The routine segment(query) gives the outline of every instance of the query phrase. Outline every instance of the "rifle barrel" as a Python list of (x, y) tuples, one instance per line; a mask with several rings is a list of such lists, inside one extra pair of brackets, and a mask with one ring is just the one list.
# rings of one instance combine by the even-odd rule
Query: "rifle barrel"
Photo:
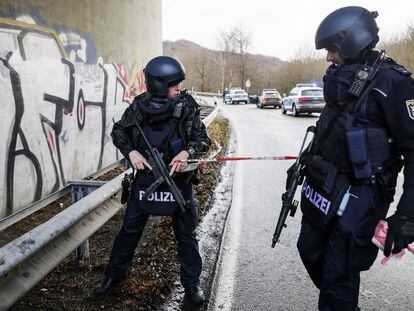
[(285, 222), (290, 209), (291, 208), (285, 202), (282, 206), (281, 212), (280, 213), (275, 231), (273, 237), (272, 244), (272, 248), (274, 248), (277, 242), (278, 244), (279, 240), (283, 228), (287, 227), (286, 226)]

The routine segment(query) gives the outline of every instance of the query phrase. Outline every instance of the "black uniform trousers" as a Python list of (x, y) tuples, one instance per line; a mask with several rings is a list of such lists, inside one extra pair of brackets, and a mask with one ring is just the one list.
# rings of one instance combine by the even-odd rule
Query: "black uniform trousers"
[(330, 225), (323, 229), (315, 227), (303, 216), (301, 230), (297, 246), (302, 260), (313, 282), (320, 291), (318, 306), (319, 310), (328, 311), (352, 311), (357, 310), (360, 281), (360, 272), (369, 269), (375, 260), (378, 253), (377, 247), (371, 242), (376, 226), (380, 220), (385, 218), (389, 205), (385, 203), (381, 193), (377, 186), (365, 185), (352, 186), (350, 192), (354, 194), (359, 198), (351, 197), (344, 213), (341, 217), (335, 217)]
[[(117, 279), (126, 277), (129, 270), (134, 253), (148, 219), (149, 215), (140, 211), (138, 207), (138, 203), (135, 199), (131, 199), (127, 205), (123, 225), (115, 240), (106, 272), (106, 277)], [(196, 228), (198, 221), (197, 211), (194, 205), (190, 210), (184, 213), (180, 208), (172, 218), (172, 223), (175, 236), (178, 243), (178, 257), (181, 267), (181, 275), (180, 280), (184, 288), (190, 288), (198, 284), (202, 268), (202, 260), (199, 253), (198, 242), (196, 238)]]

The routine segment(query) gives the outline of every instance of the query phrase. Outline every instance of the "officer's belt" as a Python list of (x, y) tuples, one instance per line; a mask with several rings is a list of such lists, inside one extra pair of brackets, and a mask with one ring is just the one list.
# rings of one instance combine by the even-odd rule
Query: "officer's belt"
[(351, 178), (350, 184), (355, 186), (362, 185), (375, 185), (377, 182), (377, 175), (373, 174), (370, 178), (360, 179)]

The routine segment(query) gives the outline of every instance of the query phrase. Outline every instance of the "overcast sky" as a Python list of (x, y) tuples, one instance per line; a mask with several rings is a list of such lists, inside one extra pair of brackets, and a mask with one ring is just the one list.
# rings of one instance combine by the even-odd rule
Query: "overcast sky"
[(352, 5), (362, 6), (372, 11), (376, 10), (379, 14), (377, 20), (380, 30), (380, 38), (390, 38), (403, 33), (409, 24), (414, 25), (414, 0), (367, 0), (363, 1), (353, 0), (314, 0), (310, 1), (288, 0), (243, 0), (162, 0), (163, 10), (163, 40), (170, 40), (187, 39), (209, 48), (217, 48), (217, 36), (220, 31), (225, 31), (234, 26), (241, 26), (246, 32), (250, 32), (252, 40), (251, 52), (278, 57), (284, 60), (289, 60), (304, 51), (313, 49), (315, 32), (321, 20), (334, 10), (341, 7)]

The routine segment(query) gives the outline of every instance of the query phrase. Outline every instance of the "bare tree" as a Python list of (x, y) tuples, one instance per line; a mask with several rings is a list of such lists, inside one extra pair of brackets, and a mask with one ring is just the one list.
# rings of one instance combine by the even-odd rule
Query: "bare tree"
[(383, 49), (394, 59), (398, 62), (402, 64), (411, 71), (414, 71), (414, 24), (410, 24), (404, 33), (394, 35), (394, 37), (387, 40), (381, 42), (379, 48)]
[(222, 83), (222, 89), (226, 85), (230, 86), (234, 84), (238, 84), (242, 87), (247, 76), (248, 52), (251, 42), (251, 35), (245, 31), (241, 26), (235, 26), (228, 31), (223, 31), (218, 34), (217, 43), (219, 51), (217, 63), (219, 63), (221, 67)]
[(241, 88), (243, 86), (247, 76), (247, 70), (248, 56), (249, 56), (248, 52), (251, 44), (251, 36), (249, 32), (244, 31), (241, 26), (234, 26), (228, 33), (227, 38), (229, 42), (229, 47), (231, 52), (235, 53), (237, 61), (236, 66), (238, 73)]
[(232, 62), (233, 54), (231, 44), (228, 33), (224, 31), (220, 31), (216, 39), (216, 43), (218, 51), (214, 54), (213, 58), (215, 63), (219, 66), (220, 70), (221, 78), (221, 90), (223, 91), (225, 87), (230, 87), (234, 83), (233, 81), (235, 74), (233, 68), (230, 66)]
[(220, 77), (221, 86), (219, 87), (222, 93), (225, 87), (225, 77), (226, 69), (228, 61), (226, 55), (226, 46), (227, 42), (225, 33), (222, 32), (221, 31), (216, 39), (216, 43), (218, 50), (216, 53), (212, 53), (211, 56), (212, 61), (219, 67)]
[(208, 73), (207, 71), (208, 65), (206, 55), (207, 54), (205, 49), (201, 49), (197, 51), (196, 52), (191, 63), (192, 66), (195, 74), (199, 83), (198, 89), (203, 93), (206, 89), (206, 82)]

